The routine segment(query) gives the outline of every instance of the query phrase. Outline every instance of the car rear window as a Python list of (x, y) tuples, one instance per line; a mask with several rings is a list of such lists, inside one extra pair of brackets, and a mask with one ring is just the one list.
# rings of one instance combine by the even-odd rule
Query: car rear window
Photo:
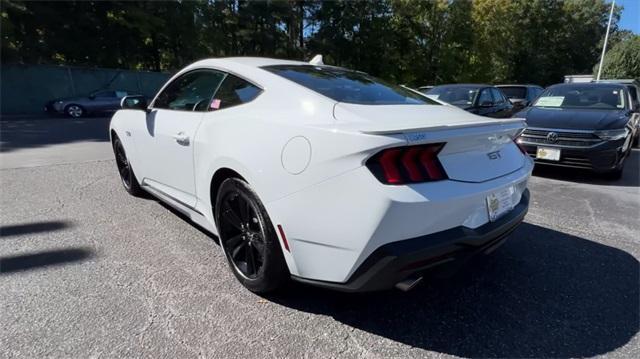
[(437, 102), (401, 87), (387, 83), (363, 73), (344, 69), (327, 66), (299, 65), (276, 65), (263, 67), (263, 69), (292, 81), (339, 102), (368, 105), (437, 105)]
[[(480, 88), (479, 86), (462, 86), (458, 85), (454, 86), (445, 86), (437, 86), (427, 92), (427, 96), (458, 106), (472, 106)], [(487, 91), (485, 95), (489, 97), (487, 100), (492, 101), (490, 94), (491, 93)], [(485, 101), (482, 98), (479, 102)]]
[(525, 99), (526, 97), (526, 87), (518, 87), (514, 86), (510, 87), (505, 87), (501, 86), (500, 88), (507, 97), (511, 99)]

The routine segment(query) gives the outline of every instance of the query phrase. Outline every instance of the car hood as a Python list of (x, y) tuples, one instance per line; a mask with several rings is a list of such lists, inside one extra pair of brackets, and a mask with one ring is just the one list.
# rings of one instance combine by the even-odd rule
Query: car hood
[(527, 126), (532, 127), (562, 129), (599, 130), (622, 128), (629, 119), (626, 110), (605, 110), (583, 109), (551, 108), (530, 107), (525, 109), (514, 116), (526, 119)]

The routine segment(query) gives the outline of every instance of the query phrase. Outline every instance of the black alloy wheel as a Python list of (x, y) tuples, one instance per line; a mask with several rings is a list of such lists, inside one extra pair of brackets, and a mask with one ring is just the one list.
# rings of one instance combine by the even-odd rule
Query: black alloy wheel
[(224, 243), (226, 252), (228, 252), (233, 263), (240, 272), (246, 277), (252, 279), (256, 278), (264, 262), (265, 254), (265, 236), (263, 227), (259, 221), (253, 203), (239, 192), (228, 192), (222, 200), (221, 215), (221, 223), (224, 230), (224, 237), (227, 238)]
[(144, 192), (140, 187), (134, 174), (133, 170), (129, 161), (127, 158), (126, 153), (120, 139), (116, 136), (113, 142), (113, 146), (115, 157), (116, 163), (120, 176), (122, 183), (125, 188), (131, 195), (138, 196), (142, 196)]
[(219, 232), (220, 242), (232, 270), (237, 279), (246, 287), (253, 292), (262, 293), (274, 290), (282, 286), (289, 277), (288, 271), (276, 233), (265, 209), (255, 193), (247, 183), (237, 178), (230, 178), (223, 182), (218, 192), (215, 208), (216, 221)]

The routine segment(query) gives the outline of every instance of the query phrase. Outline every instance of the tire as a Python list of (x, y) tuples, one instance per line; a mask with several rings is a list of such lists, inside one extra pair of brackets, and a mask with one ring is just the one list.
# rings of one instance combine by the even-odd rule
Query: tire
[(74, 104), (70, 104), (65, 107), (64, 111), (67, 116), (74, 118), (79, 118), (85, 115), (85, 111), (84, 108), (79, 105)]
[(256, 194), (245, 181), (235, 178), (229, 178), (222, 183), (216, 197), (215, 216), (219, 233), (220, 243), (232, 271), (241, 284), (251, 291), (257, 293), (267, 293), (280, 288), (287, 283), (290, 275), (279, 243), (279, 239), (264, 207)]
[(123, 146), (120, 140), (117, 136), (114, 136), (113, 147), (117, 167), (120, 175), (121, 181), (126, 191), (130, 194), (137, 197), (144, 197), (145, 193), (140, 186), (127, 157)]

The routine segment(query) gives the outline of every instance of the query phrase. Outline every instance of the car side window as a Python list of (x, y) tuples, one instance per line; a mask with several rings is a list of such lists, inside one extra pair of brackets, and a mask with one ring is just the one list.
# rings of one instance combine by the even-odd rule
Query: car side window
[(115, 91), (99, 91), (94, 94), (94, 97), (105, 98), (116, 97)]
[(499, 90), (495, 88), (491, 88), (492, 95), (494, 99), (494, 103), (499, 104), (501, 104), (505, 102), (505, 99), (500, 90)]
[(260, 88), (236, 76), (230, 74), (227, 75), (222, 84), (216, 93), (210, 107), (211, 110), (215, 110), (227, 108), (243, 104), (251, 101), (257, 97), (262, 91)]
[(491, 92), (489, 88), (484, 88), (480, 93), (478, 101), (478, 105), (482, 105), (483, 103), (490, 102), (494, 102)]
[(189, 72), (179, 77), (169, 84), (157, 97), (153, 104), (153, 108), (186, 111), (206, 111), (209, 104), (214, 93), (224, 78), (224, 73), (214, 70), (204, 69)]

